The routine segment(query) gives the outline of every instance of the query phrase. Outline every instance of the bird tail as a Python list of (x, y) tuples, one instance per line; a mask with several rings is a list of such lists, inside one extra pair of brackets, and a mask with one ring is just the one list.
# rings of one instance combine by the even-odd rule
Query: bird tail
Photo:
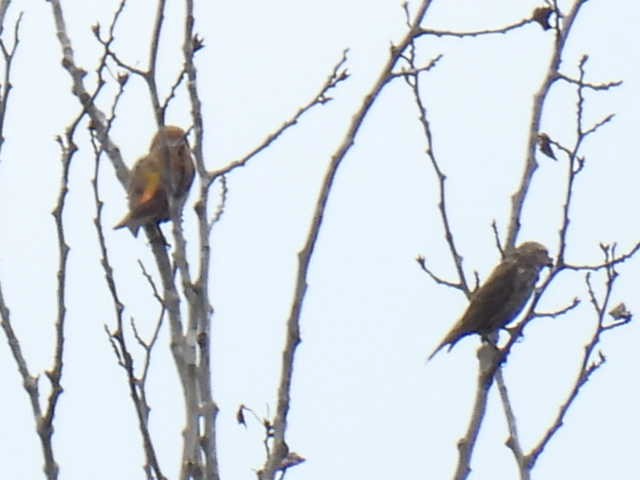
[(435, 349), (427, 358), (425, 363), (426, 363), (433, 359), (434, 356), (442, 349), (448, 344), (446, 343), (448, 342), (444, 341), (440, 343)]
[(124, 217), (122, 221), (121, 221), (112, 228), (115, 230), (120, 229), (125, 227), (129, 228), (129, 229), (134, 237), (137, 237), (140, 226), (137, 222), (133, 221), (130, 214), (129, 214)]
[(442, 349), (446, 346), (449, 345), (448, 351), (450, 351), (457, 342), (465, 336), (472, 332), (460, 333), (459, 325), (456, 325), (445, 337), (431, 354), (427, 358), (426, 362), (428, 362)]

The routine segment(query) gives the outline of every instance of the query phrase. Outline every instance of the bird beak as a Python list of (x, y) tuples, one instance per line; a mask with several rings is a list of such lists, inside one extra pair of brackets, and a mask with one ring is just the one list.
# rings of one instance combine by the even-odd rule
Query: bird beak
[(547, 262), (545, 264), (546, 267), (552, 268), (554, 265), (554, 260), (549, 255), (547, 258)]

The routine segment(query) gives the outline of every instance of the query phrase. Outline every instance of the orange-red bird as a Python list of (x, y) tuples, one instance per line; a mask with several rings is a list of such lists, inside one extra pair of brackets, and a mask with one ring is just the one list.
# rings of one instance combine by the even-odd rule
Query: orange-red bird
[(130, 178), (128, 187), (129, 213), (113, 229), (128, 227), (135, 237), (140, 227), (147, 224), (167, 221), (170, 217), (170, 202), (182, 202), (186, 197), (193, 182), (194, 174), (194, 164), (186, 138), (186, 132), (177, 126), (164, 126), (157, 132), (152, 141), (148, 154), (138, 160), (130, 173)]

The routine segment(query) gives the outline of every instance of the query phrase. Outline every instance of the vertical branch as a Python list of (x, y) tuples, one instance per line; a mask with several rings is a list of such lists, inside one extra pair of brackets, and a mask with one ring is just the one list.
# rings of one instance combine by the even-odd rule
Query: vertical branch
[[(19, 42), (19, 31), (22, 18), (22, 13), (20, 13), (14, 27), (13, 44), (10, 49), (7, 48), (4, 40), (0, 40), (0, 46), (4, 60), (4, 73), (2, 93), (0, 99), (0, 150), (4, 142), (4, 123), (10, 94), (12, 87), (11, 80), (12, 64)], [(4, 20), (6, 12), (11, 0), (3, 0), (0, 4), (0, 36), (4, 28)]]
[[(196, 340), (196, 325), (200, 316), (194, 300), (195, 292), (186, 258), (186, 242), (181, 225), (179, 208), (171, 202), (170, 208), (175, 244), (172, 265), (161, 230), (155, 225), (144, 226), (160, 275), (163, 292), (163, 302), (168, 314), (171, 334), (171, 348), (181, 383), (186, 409), (186, 424), (183, 434), (183, 456), (181, 472), (181, 478), (202, 475), (203, 466), (198, 451), (198, 420), (201, 408), (196, 377), (197, 361)], [(158, 0), (150, 41), (148, 68), (144, 71), (130, 66), (121, 61), (111, 47), (111, 39), (98, 39), (105, 49), (105, 55), (111, 58), (119, 66), (143, 78), (147, 85), (157, 124), (164, 125), (166, 108), (184, 74), (184, 68), (172, 88), (170, 95), (164, 103), (160, 101), (157, 86), (157, 62), (164, 18), (166, 0)], [(186, 332), (182, 321), (181, 298), (175, 282), (175, 266), (180, 274), (183, 294), (187, 300), (190, 320)], [(164, 160), (168, 163), (170, 157), (166, 153)]]
[(93, 140), (95, 160), (94, 175), (91, 181), (96, 209), (96, 218), (94, 219), (101, 256), (100, 262), (104, 272), (106, 282), (114, 304), (117, 328), (112, 333), (105, 324), (106, 331), (120, 364), (127, 374), (130, 395), (138, 418), (138, 425), (142, 438), (146, 461), (145, 469), (148, 479), (167, 480), (162, 473), (149, 429), (149, 417), (150, 407), (146, 399), (146, 380), (152, 348), (155, 344), (162, 323), (163, 309), (151, 342), (144, 345), (146, 354), (142, 378), (137, 378), (135, 372), (134, 361), (127, 344), (124, 331), (123, 318), (124, 306), (120, 300), (110, 260), (102, 226), (102, 213), (103, 203), (100, 197), (98, 184), (101, 150)]
[(38, 377), (34, 377), (30, 372), (19, 341), (12, 326), (10, 310), (4, 298), (1, 283), (0, 284), (0, 325), (3, 329), (23, 383), (23, 386), (28, 395), (45, 459), (45, 472), (47, 480), (56, 480), (58, 476), (58, 467), (54, 458), (52, 446), (50, 442), (46, 442), (46, 433), (44, 436), (40, 433), (45, 431), (41, 430), (42, 414), (41, 406), (40, 408)]
[[(171, 347), (181, 383), (186, 409), (186, 423), (183, 433), (183, 456), (181, 464), (181, 478), (199, 477), (205, 474), (207, 479), (217, 477), (217, 461), (215, 457), (215, 436), (213, 423), (217, 409), (212, 400), (210, 381), (208, 326), (211, 310), (208, 300), (208, 270), (209, 266), (208, 228), (201, 226), (201, 275), (198, 284), (193, 283), (186, 255), (187, 243), (182, 229), (179, 205), (170, 202), (170, 213), (174, 243), (172, 264), (162, 234), (156, 225), (149, 225), (145, 227), (161, 278), (163, 290), (163, 302), (167, 309), (171, 331)], [(189, 67), (189, 90), (195, 127), (196, 140), (194, 149), (199, 174), (205, 172), (202, 156), (202, 119), (196, 86), (196, 74), (193, 56), (202, 44), (193, 36), (193, 5), (187, 5), (184, 51), (185, 55), (185, 65), (175, 81), (165, 102), (160, 101), (157, 84), (157, 65), (166, 1), (158, 0), (150, 42), (148, 67), (144, 71), (125, 64), (111, 48), (110, 40), (99, 39), (107, 55), (121, 67), (143, 78), (147, 85), (157, 123), (161, 126), (165, 121), (165, 113), (170, 101)], [(181, 302), (182, 298), (176, 284), (176, 268), (180, 276), (183, 296), (186, 300), (189, 320), (185, 324), (182, 319)], [(205, 206), (201, 217), (205, 226), (207, 221), (206, 202), (210, 182), (206, 180), (199, 204)], [(208, 433), (200, 435), (200, 418)], [(164, 154), (164, 159), (168, 165), (170, 155)]]
[[(561, 28), (557, 26), (555, 30), (556, 34), (556, 39), (545, 79), (535, 95), (531, 121), (525, 166), (519, 188), (512, 196), (512, 207), (506, 239), (502, 250), (507, 251), (515, 247), (516, 240), (521, 226), (521, 216), (524, 203), (530, 187), (533, 176), (538, 166), (535, 156), (543, 108), (547, 97), (553, 83), (558, 79), (560, 64), (566, 41), (569, 36), (574, 21), (585, 0), (576, 0), (570, 12), (565, 18)], [(497, 374), (503, 404), (507, 418), (514, 421), (509, 423), (512, 451), (516, 452), (521, 478), (527, 478), (526, 470), (523, 466), (522, 454), (517, 435), (517, 429), (506, 387), (500, 369), (500, 364), (504, 359), (513, 343), (509, 342), (503, 353), (489, 362), (494, 365), (483, 366), (483, 358), (480, 359), (479, 381), (474, 410), (467, 434), (460, 444), (461, 453), (455, 478), (465, 479), (470, 472), (470, 458), (477, 439), (477, 432), (472, 434), (473, 428), (479, 428), (480, 424), (476, 420), (476, 411), (485, 411), (488, 398), (488, 389)], [(533, 305), (537, 304), (538, 294), (534, 298)], [(482, 407), (478, 405), (478, 400), (486, 404)], [(556, 8), (556, 17), (561, 14)]]
[(56, 293), (57, 309), (54, 329), (55, 341), (52, 368), (45, 373), (50, 383), (50, 391), (43, 414), (39, 396), (38, 378), (31, 375), (18, 339), (12, 327), (9, 309), (5, 301), (0, 287), (0, 305), (1, 325), (6, 335), (20, 374), (23, 380), (23, 385), (29, 397), (44, 458), (44, 469), (47, 480), (54, 480), (58, 478), (59, 468), (55, 459), (52, 439), (54, 431), (53, 424), (59, 398), (63, 391), (61, 381), (63, 370), (64, 338), (64, 331), (66, 315), (66, 306), (65, 302), (67, 265), (69, 249), (64, 232), (63, 216), (68, 188), (69, 171), (72, 159), (77, 149), (73, 141), (73, 135), (78, 124), (84, 115), (82, 112), (67, 130), (64, 142), (62, 138), (57, 139), (62, 150), (61, 157), (62, 168), (60, 188), (56, 205), (52, 213), (55, 219), (58, 248), (57, 295)]
[[(189, 283), (184, 285), (185, 293), (190, 304), (191, 320), (189, 327), (196, 335), (199, 354), (199, 360), (196, 372), (199, 396), (198, 415), (202, 425), (202, 430), (199, 435), (200, 445), (204, 459), (204, 479), (209, 480), (219, 479), (216, 439), (216, 420), (219, 409), (213, 398), (211, 379), (211, 317), (213, 312), (209, 298), (209, 287), (211, 252), (209, 233), (213, 224), (209, 222), (208, 199), (212, 183), (206, 170), (202, 149), (204, 129), (201, 103), (197, 83), (197, 70), (194, 62), (196, 53), (202, 46), (202, 41), (194, 32), (194, 0), (186, 0), (185, 27), (183, 49), (187, 82), (187, 89), (191, 105), (191, 113), (195, 138), (193, 151), (200, 180), (200, 191), (196, 206), (199, 237), (199, 255), (198, 276), (195, 283), (190, 283), (190, 279), (181, 273), (183, 280), (188, 279)], [(181, 232), (176, 229), (174, 221), (174, 236), (177, 240), (181, 238)], [(179, 245), (178, 252), (185, 250)]]
[(103, 149), (108, 156), (113, 165), (119, 180), (123, 185), (127, 185), (129, 174), (129, 170), (122, 159), (119, 149), (111, 139), (108, 128), (105, 114), (95, 105), (93, 96), (89, 94), (84, 84), (85, 70), (77, 66), (75, 62), (74, 53), (67, 31), (62, 8), (59, 0), (47, 0), (51, 5), (58, 40), (62, 50), (62, 65), (69, 74), (72, 81), (72, 93), (77, 97), (90, 119), (92, 127), (96, 130), (97, 135)]
[(490, 387), (490, 381), (484, 373), (480, 372), (478, 376), (476, 391), (472, 413), (465, 435), (458, 443), (458, 461), (453, 478), (455, 480), (462, 480), (467, 478), (471, 471), (471, 459), (481, 425), (485, 415), (487, 404), (487, 399)]
[[(436, 57), (427, 67), (417, 68), (415, 56), (416, 48), (414, 38), (409, 46), (407, 54), (402, 57), (407, 63), (409, 67), (409, 72), (403, 72), (403, 77), (410, 88), (419, 114), (419, 122), (422, 129), (426, 144), (425, 152), (438, 179), (438, 208), (445, 237), (457, 274), (457, 281), (449, 282), (449, 286), (461, 290), (468, 299), (471, 293), (464, 272), (463, 259), (456, 244), (447, 209), (446, 182), (446, 175), (443, 171), (436, 157), (430, 122), (426, 106), (420, 94), (420, 74), (431, 68), (442, 56)], [(426, 264), (426, 259), (422, 258), (418, 261), (424, 270), (432, 276), (436, 281), (441, 282), (428, 268)], [(407, 2), (404, 6), (407, 24), (410, 28), (410, 16)]]
[[(575, 126), (576, 130), (576, 140), (570, 149), (552, 141), (547, 136), (545, 140), (549, 151), (554, 155), (550, 148), (551, 143), (561, 150), (567, 157), (566, 191), (562, 208), (562, 215), (559, 233), (559, 245), (556, 263), (557, 265), (541, 288), (540, 292), (544, 291), (554, 277), (564, 266), (567, 243), (567, 235), (570, 223), (569, 215), (574, 195), (575, 182), (578, 175), (583, 169), (585, 164), (585, 159), (579, 156), (579, 152), (585, 139), (612, 119), (614, 115), (609, 115), (589, 129), (585, 129), (583, 116), (584, 100), (585, 78), (585, 65), (588, 57), (584, 55), (579, 63), (579, 79), (575, 82), (577, 86), (577, 105)], [(538, 454), (525, 456), (522, 450), (517, 434), (516, 420), (500, 370), (498, 367), (496, 377), (510, 434), (507, 444), (511, 450), (516, 461), (521, 479), (528, 480)], [(518, 338), (525, 325), (536, 316), (530, 314), (517, 328), (514, 337)], [(589, 86), (598, 89), (607, 89), (619, 85), (619, 82), (613, 82), (597, 86)], [(512, 344), (510, 341), (503, 351), (508, 352)], [(605, 263), (611, 261), (606, 250)], [(602, 318), (604, 311), (598, 312)], [(576, 396), (578, 392), (576, 388), (573, 392)], [(567, 402), (566, 406), (567, 410), (571, 402)], [(608, 289), (612, 286), (607, 284)]]
[[(545, 102), (552, 86), (559, 77), (559, 69), (565, 45), (575, 20), (582, 6), (588, 0), (575, 0), (570, 12), (565, 16), (561, 26), (555, 28), (556, 39), (546, 75), (539, 89), (534, 96), (533, 107), (529, 129), (526, 162), (518, 190), (511, 196), (511, 211), (508, 228), (503, 250), (507, 251), (514, 247), (520, 230), (522, 210), (534, 174), (538, 166), (536, 158), (536, 147), (540, 130), (540, 125)], [(556, 16), (561, 15), (556, 7)]]
[[(31, 375), (19, 341), (12, 327), (9, 309), (0, 288), (0, 308), (1, 324), (23, 381), (23, 385), (29, 397), (44, 458), (44, 471), (47, 479), (54, 480), (58, 478), (59, 468), (55, 458), (52, 439), (54, 430), (53, 425), (56, 409), (62, 390), (61, 381), (63, 370), (64, 338), (64, 330), (66, 315), (66, 306), (65, 302), (67, 265), (69, 248), (64, 235), (63, 216), (68, 188), (69, 171), (72, 159), (77, 149), (73, 141), (74, 132), (84, 113), (82, 111), (67, 130), (65, 138), (66, 142), (58, 138), (61, 149), (61, 159), (62, 167), (60, 188), (56, 205), (52, 213), (55, 220), (58, 249), (58, 269), (57, 273), (56, 316), (54, 326), (55, 343), (52, 368), (45, 373), (50, 383), (50, 391), (43, 414), (39, 396), (38, 378)], [(3, 142), (2, 130), (11, 87), (10, 82), (11, 64), (19, 43), (19, 27), (22, 16), (20, 14), (14, 28), (14, 42), (11, 49), (7, 49), (4, 41), (0, 42), (5, 65), (4, 88), (0, 108), (0, 149)], [(4, 28), (4, 18), (10, 2), (4, 0), (0, 5), (0, 23)]]
[(38, 430), (45, 453), (45, 469), (48, 475), (57, 476), (57, 466), (54, 459), (51, 438), (53, 434), (53, 421), (58, 400), (62, 390), (60, 382), (62, 374), (64, 346), (64, 328), (66, 316), (66, 308), (65, 301), (67, 262), (70, 248), (66, 242), (64, 230), (63, 215), (68, 188), (69, 172), (72, 157), (78, 149), (73, 140), (73, 135), (79, 121), (85, 114), (81, 114), (73, 125), (67, 130), (64, 141), (59, 136), (58, 141), (62, 151), (61, 161), (62, 165), (61, 185), (57, 204), (53, 212), (56, 226), (56, 232), (58, 247), (57, 300), (57, 312), (55, 326), (55, 344), (53, 368), (45, 373), (51, 384), (51, 389), (45, 413), (38, 426)]
[[(193, 375), (189, 375), (189, 365), (195, 364), (189, 357), (195, 348), (190, 349), (184, 336), (180, 307), (180, 295), (175, 286), (172, 266), (166, 248), (166, 244), (157, 225), (148, 225), (144, 228), (154, 255), (162, 283), (163, 299), (168, 315), (171, 334), (171, 349), (178, 372), (186, 405), (198, 405), (193, 380)], [(78, 99), (91, 119), (91, 125), (95, 130), (102, 149), (107, 154), (115, 168), (118, 178), (124, 186), (128, 183), (129, 171), (121, 158), (119, 150), (110, 138), (105, 114), (95, 105), (93, 97), (88, 94), (83, 82), (86, 71), (76, 65), (72, 45), (67, 32), (60, 0), (49, 0), (52, 7), (52, 13), (56, 27), (57, 36), (61, 46), (63, 58), (62, 63), (72, 79), (72, 92)], [(129, 68), (130, 71), (146, 78), (155, 75), (155, 64), (163, 16), (164, 1), (160, 0), (155, 25), (150, 54), (151, 64), (147, 72)], [(147, 80), (152, 96), (152, 103), (159, 108), (160, 103), (154, 81)], [(119, 65), (125, 67), (109, 49), (109, 42), (104, 45), (108, 55)]]
[(579, 155), (582, 145), (589, 135), (594, 133), (613, 119), (614, 115), (610, 114), (590, 128), (584, 128), (584, 91), (586, 87), (605, 90), (617, 86), (622, 82), (611, 82), (597, 86), (592, 85), (585, 82), (585, 66), (589, 56), (584, 55), (579, 63), (579, 79), (575, 81), (577, 98), (576, 113), (576, 138), (571, 148), (567, 148), (556, 142), (549, 141), (567, 156), (567, 181), (564, 201), (562, 209), (562, 222), (559, 231), (558, 265), (562, 267), (565, 263), (565, 256), (567, 245), (566, 241), (570, 220), (569, 215), (572, 205), (574, 187), (578, 174), (582, 172), (586, 161), (584, 156)]
[(6, 13), (11, 3), (11, 0), (2, 0), (0, 3), (0, 36), (4, 31), (4, 21)]
[(625, 260), (625, 255), (616, 256), (615, 245), (600, 245), (604, 257), (605, 281), (603, 298), (599, 301), (594, 291), (591, 278), (591, 272), (587, 272), (585, 279), (591, 304), (594, 310), (596, 318), (596, 324), (591, 339), (584, 347), (579, 369), (576, 377), (566, 400), (560, 407), (556, 417), (537, 443), (524, 458), (524, 464), (529, 472), (533, 469), (538, 459), (550, 441), (562, 426), (566, 415), (576, 399), (581, 388), (588, 382), (591, 377), (605, 362), (606, 358), (602, 352), (595, 354), (596, 348), (600, 343), (601, 337), (605, 332), (618, 328), (629, 323), (633, 317), (622, 302), (608, 313), (613, 319), (607, 320), (606, 313), (609, 308), (615, 282), (618, 277), (618, 273), (615, 268), (617, 263)]
[[(498, 245), (503, 252), (514, 248), (520, 228), (522, 210), (537, 164), (535, 157), (543, 108), (552, 84), (561, 77), (559, 69), (565, 44), (574, 21), (586, 0), (576, 0), (569, 14), (560, 25), (559, 19), (561, 15), (555, 3), (553, 10), (546, 11), (545, 16), (555, 11), (555, 43), (547, 71), (547, 75), (535, 96), (530, 127), (527, 158), (519, 189), (512, 195), (512, 210), (508, 226), (508, 233), (503, 247)], [(528, 479), (529, 473), (518, 435), (517, 426), (500, 366), (512, 344), (511, 340), (503, 351), (498, 355), (488, 353), (484, 348), (479, 351), (480, 367), (476, 395), (473, 410), (466, 434), (459, 442), (459, 458), (454, 478), (459, 479), (467, 478), (471, 470), (471, 458), (486, 409), (489, 389), (496, 377), (509, 427), (510, 437), (508, 443), (517, 460), (521, 478)], [(458, 272), (458, 280), (453, 282), (443, 281), (425, 267), (424, 259), (419, 259), (420, 264), (427, 273), (438, 282), (462, 290), (469, 296), (461, 266), (461, 258), (457, 252), (446, 216), (443, 199), (444, 183), (444, 176), (432, 158), (433, 167), (439, 179), (441, 197), (439, 205), (444, 226), (446, 239)], [(413, 50), (406, 59), (412, 69), (405, 73), (406, 80), (412, 88), (416, 102), (421, 112), (420, 120), (428, 143), (427, 154), (432, 157), (431, 136), (423, 105), (418, 90), (418, 72), (413, 61)], [(435, 32), (426, 30), (422, 33), (443, 34), (458, 36), (480, 35), (498, 32), (504, 33), (510, 28), (515, 28), (528, 22), (523, 21), (508, 28), (458, 34), (451, 32)], [(574, 174), (578, 142), (569, 166), (571, 171), (569, 189), (571, 193)], [(534, 297), (530, 313), (519, 327), (518, 333), (532, 316), (533, 309), (541, 294), (537, 293)], [(569, 216), (565, 215), (563, 239)], [(583, 136), (580, 123), (578, 129), (578, 137)], [(583, 80), (582, 63), (581, 65), (580, 86)], [(537, 20), (535, 15), (527, 21)], [(540, 23), (545, 28), (546, 22)], [(579, 101), (578, 108), (583, 105)], [(607, 123), (607, 119), (600, 124)]]
[(398, 45), (392, 47), (389, 57), (374, 84), (365, 97), (360, 107), (354, 115), (342, 142), (332, 156), (323, 181), (316, 204), (304, 247), (298, 254), (298, 264), (291, 309), (287, 322), (285, 346), (283, 350), (280, 377), (278, 389), (276, 413), (273, 424), (273, 445), (263, 467), (258, 473), (259, 480), (273, 480), (277, 471), (281, 469), (289, 452), (285, 439), (290, 405), (295, 354), (300, 341), (300, 319), (307, 288), (307, 280), (310, 263), (318, 238), (329, 197), (337, 171), (348, 152), (355, 142), (355, 138), (369, 110), (382, 90), (393, 77), (393, 70), (402, 54), (420, 31), (420, 25), (432, 0), (423, 0), (419, 7), (409, 30)]
[(159, 49), (159, 42), (162, 30), (166, 0), (158, 0), (158, 4), (156, 10), (156, 18), (155, 18), (149, 53), (149, 64), (148, 69), (143, 76), (146, 81), (151, 94), (150, 95), (154, 112), (156, 116), (156, 121), (158, 125), (164, 125), (164, 110), (161, 106), (158, 93), (156, 78), (156, 68)]
[(521, 480), (530, 480), (530, 472), (526, 467), (526, 463), (523, 452), (518, 431), (516, 418), (508, 392), (502, 369), (498, 368), (496, 372), (496, 382), (502, 403), (509, 432), (509, 436), (507, 441), (507, 445), (513, 453), (518, 469)]

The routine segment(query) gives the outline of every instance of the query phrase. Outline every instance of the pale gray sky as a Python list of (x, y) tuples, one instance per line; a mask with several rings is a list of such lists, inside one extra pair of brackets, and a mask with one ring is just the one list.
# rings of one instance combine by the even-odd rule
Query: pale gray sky
[[(423, 360), (465, 308), (463, 295), (434, 284), (413, 261), (421, 253), (441, 276), (453, 274), (436, 208), (437, 190), (408, 88), (398, 79), (378, 99), (337, 176), (311, 269), (295, 372), (288, 444), (308, 461), (288, 472), (287, 478), (450, 479), (457, 457), (456, 443), (466, 429), (475, 386), (477, 337), (470, 337), (426, 366)], [(292, 296), (297, 252), (301, 249), (324, 170), (354, 112), (377, 75), (392, 43), (403, 33), (404, 17), (399, 0), (200, 2), (196, 27), (207, 47), (197, 56), (205, 120), (205, 156), (210, 167), (222, 166), (249, 151), (314, 95), (344, 48), (349, 47), (349, 80), (334, 92), (335, 101), (308, 114), (272, 148), (229, 176), (226, 212), (213, 233), (213, 326), (214, 394), (219, 406), (219, 455), (223, 479), (253, 479), (263, 460), (262, 429), (253, 421), (246, 430), (235, 423), (235, 410), (242, 402), (263, 415), (273, 411), (285, 322)], [(422, 39), (419, 51), (424, 62), (441, 52), (445, 57), (423, 80), (438, 157), (446, 173), (451, 220), (468, 271), (485, 279), (498, 258), (490, 226), (493, 218), (503, 230), (522, 167), (532, 99), (545, 71), (553, 35), (531, 25), (506, 35), (471, 39)], [(24, 16), (0, 161), (0, 281), (32, 370), (40, 373), (49, 366), (52, 348), (57, 250), (52, 212), (59, 185), (59, 155), (54, 139), (79, 110), (62, 67), (48, 2), (23, 1)], [(98, 261), (90, 183), (94, 160), (84, 131), (72, 167), (69, 199), (65, 219), (70, 253), (64, 393), (58, 409), (54, 441), (63, 480), (142, 478), (143, 453), (124, 373), (117, 365), (102, 325), (114, 325), (113, 309)], [(598, 243), (618, 241), (622, 251), (636, 243), (637, 163), (635, 158), (640, 74), (636, 35), (640, 9), (632, 2), (591, 1), (583, 7), (562, 70), (575, 76), (578, 58), (587, 52), (589, 81), (625, 80), (617, 91), (587, 95), (586, 119), (593, 122), (614, 111), (617, 118), (586, 143), (587, 169), (578, 179), (567, 256), (575, 264), (600, 261)], [(635, 322), (604, 337), (602, 347), (608, 362), (588, 383), (534, 471), (534, 478), (628, 478), (634, 472), (640, 388), (628, 371), (638, 363), (639, 328)], [(539, 439), (567, 395), (596, 317), (586, 302), (567, 317), (534, 321), (512, 353), (505, 371), (526, 451)], [(155, 272), (144, 238), (109, 229), (125, 212), (125, 194), (105, 161), (101, 183), (109, 247), (127, 311), (145, 333), (151, 332), (157, 309), (135, 262), (140, 259)], [(0, 341), (0, 376), (3, 380), (0, 445), (3, 478), (40, 479), (43, 464), (28, 402), (5, 341)], [(165, 330), (151, 370), (152, 427), (166, 475), (175, 479), (181, 451), (182, 400)], [(542, 160), (526, 209), (521, 240), (541, 240), (555, 256), (566, 161)], [(538, 1), (436, 1), (426, 20), (429, 27), (456, 30), (496, 27), (528, 17)], [(473, 479), (511, 479), (517, 476), (498, 397), (494, 391), (473, 463)], [(146, 151), (155, 127), (140, 82), (131, 79), (113, 133), (129, 166)], [(115, 1), (62, 2), (79, 64), (92, 73), (99, 51), (90, 31), (93, 23), (108, 23)], [(117, 50), (130, 63), (145, 66), (153, 2), (130, 2), (117, 33)], [(576, 92), (564, 86), (554, 90), (544, 112), (543, 129), (564, 142), (572, 140)], [(177, 13), (167, 15), (168, 38), (162, 43), (163, 93), (181, 64), (180, 2), (169, 2)], [(581, 275), (565, 274), (540, 305), (549, 311), (586, 295)], [(613, 304), (623, 299), (631, 311), (637, 312), (638, 260), (623, 265)], [(169, 112), (167, 122), (188, 126), (188, 107), (183, 91)], [(194, 234), (194, 214), (188, 207), (185, 214), (186, 232)]]

